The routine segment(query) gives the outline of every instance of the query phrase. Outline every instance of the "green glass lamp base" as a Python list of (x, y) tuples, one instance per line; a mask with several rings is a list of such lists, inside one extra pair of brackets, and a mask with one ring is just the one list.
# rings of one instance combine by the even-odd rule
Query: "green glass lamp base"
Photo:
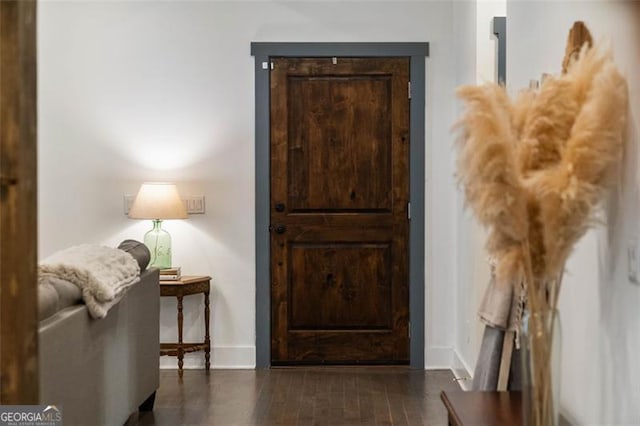
[(148, 248), (150, 250), (151, 258), (149, 266), (164, 269), (172, 267), (171, 250), (171, 238), (168, 232), (161, 228), (161, 220), (153, 220), (153, 229), (146, 233), (144, 237), (144, 243)]

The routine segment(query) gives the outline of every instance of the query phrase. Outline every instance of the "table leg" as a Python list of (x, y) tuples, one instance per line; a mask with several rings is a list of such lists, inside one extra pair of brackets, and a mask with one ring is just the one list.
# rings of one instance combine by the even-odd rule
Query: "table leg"
[(206, 344), (205, 351), (205, 367), (208, 373), (210, 366), (210, 327), (209, 323), (210, 319), (209, 294), (209, 291), (205, 291), (204, 296), (205, 312), (204, 310), (205, 316), (205, 346)]
[(183, 342), (183, 298), (182, 294), (177, 296), (178, 304), (178, 341), (177, 354), (178, 360), (179, 376), (182, 377), (183, 373), (183, 361), (184, 357)]

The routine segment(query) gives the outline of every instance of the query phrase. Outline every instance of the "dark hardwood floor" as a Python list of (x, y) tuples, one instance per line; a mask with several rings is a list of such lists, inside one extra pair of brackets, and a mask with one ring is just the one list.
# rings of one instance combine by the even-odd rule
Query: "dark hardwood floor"
[(446, 425), (446, 411), (440, 399), (440, 391), (460, 389), (449, 370), (416, 371), (403, 367), (294, 367), (265, 370), (212, 370), (208, 376), (203, 370), (185, 370), (183, 380), (179, 379), (177, 370), (162, 370), (160, 377), (160, 388), (157, 394), (154, 411), (132, 416), (127, 425), (382, 425)]

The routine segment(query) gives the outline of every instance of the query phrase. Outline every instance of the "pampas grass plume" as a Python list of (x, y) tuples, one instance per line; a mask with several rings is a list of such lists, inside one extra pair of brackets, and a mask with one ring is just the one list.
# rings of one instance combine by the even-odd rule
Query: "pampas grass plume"
[(499, 281), (513, 285), (521, 279), (525, 264), (529, 264), (533, 280), (540, 284), (559, 275), (574, 245), (589, 227), (594, 209), (610, 182), (609, 175), (620, 163), (627, 110), (627, 88), (625, 80), (616, 69), (609, 51), (596, 47), (589, 49), (585, 45), (576, 60), (571, 63), (566, 74), (546, 80), (538, 93), (530, 90), (523, 92), (512, 102), (503, 87), (490, 83), (479, 86), (463, 86), (456, 92), (467, 108), (455, 127), (459, 132), (457, 175), (465, 194), (466, 201), (482, 224), (489, 229), (488, 252), (497, 260), (496, 275)]

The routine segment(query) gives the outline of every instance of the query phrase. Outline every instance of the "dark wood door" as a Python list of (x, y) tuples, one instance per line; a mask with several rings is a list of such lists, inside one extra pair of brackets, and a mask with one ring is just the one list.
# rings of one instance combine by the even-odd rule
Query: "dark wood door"
[(36, 26), (37, 8), (36, 1), (14, 1), (2, 0), (0, 4), (0, 405), (29, 405), (38, 403), (38, 335), (37, 258), (37, 66)]
[(271, 240), (272, 364), (318, 363), (409, 363), (408, 207), (409, 195), (409, 58), (275, 58), (270, 83), (271, 145)]

